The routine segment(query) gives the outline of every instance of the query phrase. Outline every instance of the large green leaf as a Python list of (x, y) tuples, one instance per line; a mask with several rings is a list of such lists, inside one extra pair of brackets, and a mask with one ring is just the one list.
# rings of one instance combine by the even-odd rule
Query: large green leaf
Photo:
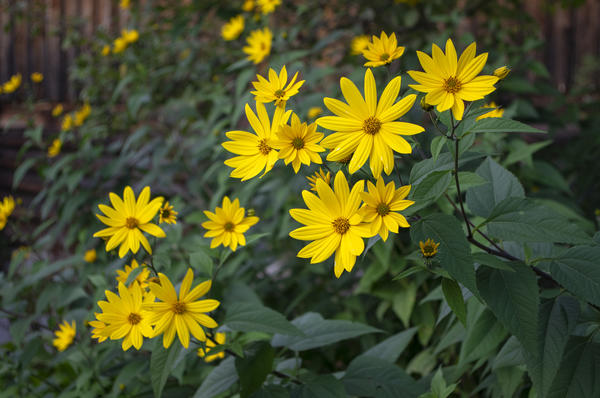
[(525, 124), (514, 120), (501, 118), (485, 118), (475, 123), (468, 131), (472, 133), (483, 133), (487, 132), (504, 133), (546, 133), (544, 130), (537, 129)]
[(466, 308), (465, 303), (460, 286), (454, 280), (446, 278), (442, 278), (442, 290), (447, 303), (462, 324), (466, 326)]
[(553, 278), (568, 290), (583, 300), (594, 304), (600, 307), (600, 268), (599, 264), (600, 254), (600, 246), (576, 246), (566, 251), (553, 260), (550, 264), (548, 269)]
[[(437, 160), (430, 158), (420, 161), (412, 167), (409, 180), (411, 184), (419, 184), (426, 176), (435, 171), (453, 170), (454, 166), (454, 159), (451, 153), (446, 152), (440, 154)], [(475, 159), (481, 158), (485, 156), (484, 154), (473, 152), (467, 152), (460, 157), (459, 162), (459, 166)]]
[(408, 345), (417, 331), (418, 327), (412, 327), (414, 328), (407, 329), (388, 338), (370, 348), (361, 355), (375, 357), (387, 361), (391, 363), (395, 363), (400, 355)]
[(283, 346), (295, 351), (300, 351), (307, 350), (335, 343), (339, 341), (356, 337), (364, 334), (371, 333), (380, 332), (380, 330), (364, 324), (342, 320), (326, 320), (320, 314), (310, 312), (300, 316), (292, 321), (293, 325), (303, 332), (304, 336), (276, 334), (272, 340), (273, 347), (279, 347)]
[(411, 191), (410, 199), (416, 203), (407, 210), (415, 211), (426, 206), (435, 201), (447, 190), (452, 180), (451, 170), (446, 170), (444, 171), (437, 171), (431, 173), (426, 177), (413, 189)]
[(553, 380), (552, 385), (545, 398), (596, 398), (600, 396), (600, 360), (600, 344), (591, 341), (589, 337), (577, 336), (572, 336), (567, 343), (564, 357), (559, 366), (559, 370)]
[(166, 382), (174, 367), (181, 351), (182, 347), (177, 341), (167, 349), (164, 348), (162, 344), (162, 339), (155, 339), (155, 343), (153, 347), (152, 354), (150, 360), (150, 372), (154, 396), (160, 398)]
[(315, 397), (324, 398), (343, 398), (347, 397), (344, 388), (344, 384), (332, 375), (321, 375), (308, 378), (303, 376), (303, 384), (294, 387), (290, 396), (292, 398), (311, 398)]
[(221, 362), (206, 378), (196, 392), (193, 398), (212, 398), (222, 393), (231, 387), (238, 379), (238, 375), (235, 366), (235, 357), (228, 357)]
[(260, 389), (260, 388), (273, 368), (273, 362), (275, 354), (273, 347), (265, 341), (261, 341), (254, 344), (245, 354), (243, 358), (237, 357), (235, 360), (235, 365), (240, 381), (240, 394), (241, 398), (249, 397), (253, 393)]
[(506, 331), (502, 325), (490, 310), (485, 309), (478, 314), (474, 314), (475, 300), (469, 300), (467, 316), (467, 322), (466, 335), (460, 349), (459, 358), (459, 365), (464, 365), (470, 362), (486, 358), (492, 354), (498, 346), (506, 337)]
[(302, 335), (301, 331), (291, 323), (280, 313), (267, 307), (262, 306), (256, 303), (234, 303), (228, 308), (225, 320), (223, 324), (234, 330), (245, 332), (259, 331), (269, 333), (277, 333), (287, 335)]

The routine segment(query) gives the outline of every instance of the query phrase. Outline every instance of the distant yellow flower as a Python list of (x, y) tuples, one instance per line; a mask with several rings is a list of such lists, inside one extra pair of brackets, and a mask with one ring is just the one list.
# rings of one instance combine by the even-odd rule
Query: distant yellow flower
[(104, 56), (108, 56), (110, 53), (110, 46), (108, 45), (104, 45), (101, 51), (101, 55)]
[(237, 198), (232, 203), (226, 195), (222, 203), (222, 207), (216, 207), (215, 213), (205, 210), (204, 213), (210, 220), (202, 223), (202, 227), (208, 230), (203, 236), (212, 239), (210, 247), (215, 248), (222, 244), (225, 247), (229, 247), (233, 251), (237, 250), (238, 245), (243, 246), (247, 243), (244, 235), (250, 227), (254, 225), (259, 221), (259, 217), (253, 216), (245, 217), (245, 209), (241, 207)]
[(2, 85), (2, 91), (7, 94), (9, 94), (17, 90), (20, 85), (21, 85), (22, 77), (20, 73), (15, 75), (11, 76), (10, 80), (6, 82)]
[(269, 81), (260, 75), (257, 76), (258, 81), (252, 83), (256, 91), (251, 92), (255, 97), (256, 102), (267, 103), (274, 101), (276, 106), (285, 106), (287, 100), (291, 97), (298, 93), (299, 89), (306, 82), (303, 80), (296, 82), (299, 72), (296, 72), (288, 84), (287, 81), (288, 76), (285, 64), (281, 69), (278, 76), (274, 69), (270, 68), (268, 73)]
[(511, 70), (511, 69), (506, 66), (502, 66), (494, 70), (493, 75), (497, 77), (498, 77), (499, 80), (501, 80), (507, 77)]
[(436, 243), (430, 238), (429, 238), (424, 242), (420, 241), (419, 244), (422, 254), (425, 258), (430, 258), (436, 255), (438, 251), (437, 248), (439, 247), (440, 243)]
[(265, 108), (264, 104), (256, 102), (256, 115), (247, 103), (245, 107), (246, 116), (255, 134), (244, 131), (232, 131), (226, 132), (226, 136), (232, 141), (226, 141), (222, 145), (226, 150), (234, 154), (239, 155), (225, 161), (224, 164), (235, 169), (229, 174), (234, 178), (239, 178), (244, 181), (254, 177), (264, 170), (263, 175), (272, 169), (278, 158), (278, 153), (273, 148), (273, 140), (276, 139), (276, 134), (280, 127), (288, 121), (291, 111), (285, 111), (283, 107), (276, 107), (271, 123), (269, 117)]
[(64, 116), (61, 125), (61, 130), (64, 131), (69, 131), (73, 126), (73, 117), (70, 115), (72, 114), (68, 114)]
[(206, 335), (202, 327), (215, 328), (219, 326), (207, 313), (213, 311), (220, 305), (219, 301), (212, 299), (197, 300), (210, 290), (211, 286), (210, 280), (201, 283), (192, 290), (193, 270), (189, 268), (181, 284), (178, 298), (175, 289), (168, 277), (159, 272), (160, 283), (150, 283), (151, 292), (161, 301), (145, 304), (144, 308), (152, 313), (151, 322), (155, 327), (153, 337), (163, 334), (163, 345), (166, 349), (171, 345), (176, 333), (183, 347), (188, 348), (190, 340), (190, 332), (198, 341), (206, 341)]
[(85, 103), (80, 109), (75, 112), (74, 121), (74, 125), (78, 127), (81, 126), (91, 113), (91, 108), (89, 104)]
[(62, 352), (71, 345), (75, 337), (76, 333), (76, 324), (73, 320), (70, 325), (65, 319), (62, 324), (59, 325), (59, 330), (55, 331), (54, 333), (56, 337), (53, 341), (53, 345), (57, 348), (57, 350)]
[(145, 187), (140, 194), (136, 202), (135, 196), (131, 187), (127, 186), (124, 190), (123, 199), (111, 192), (109, 195), (113, 208), (99, 203), (98, 208), (107, 216), (97, 214), (98, 219), (109, 227), (95, 233), (93, 237), (109, 238), (106, 243), (106, 251), (109, 251), (120, 245), (119, 252), (119, 257), (124, 257), (130, 249), (134, 254), (138, 252), (141, 243), (148, 253), (152, 255), (152, 250), (147, 239), (142, 233), (142, 231), (159, 238), (164, 238), (165, 234), (162, 228), (150, 222), (155, 216), (162, 204), (164, 198), (158, 197), (150, 201), (150, 187)]
[(42, 82), (44, 77), (42, 73), (37, 72), (33, 72), (30, 77), (31, 81), (35, 83), (39, 83)]
[(397, 40), (394, 32), (388, 37), (385, 32), (382, 31), (380, 37), (373, 35), (372, 40), (362, 52), (363, 56), (369, 61), (363, 65), (367, 67), (378, 67), (390, 63), (394, 60), (402, 56), (405, 48), (397, 45)]
[(353, 55), (357, 55), (362, 54), (363, 50), (365, 50), (368, 46), (370, 42), (370, 39), (368, 35), (361, 35), (353, 38), (351, 42), (351, 54)]
[(199, 357), (204, 358), (205, 362), (211, 362), (217, 359), (225, 358), (225, 353), (226, 352), (222, 351), (216, 354), (210, 355), (211, 348), (215, 347), (219, 345), (225, 344), (226, 340), (226, 334), (221, 332), (215, 334), (214, 341), (208, 337), (205, 344), (206, 346), (206, 351), (202, 348), (198, 348), (197, 352)]
[(5, 228), (7, 221), (7, 217), (3, 214), (0, 213), (0, 231), (1, 231)]
[(306, 190), (301, 193), (308, 209), (291, 209), (290, 214), (295, 220), (305, 225), (290, 232), (290, 237), (300, 240), (312, 241), (296, 255), (301, 258), (310, 258), (312, 263), (319, 263), (324, 261), (335, 252), (334, 271), (335, 275), (338, 279), (344, 270), (351, 271), (355, 264), (356, 259), (364, 250), (363, 238), (373, 236), (369, 224), (363, 224), (359, 209), (361, 202), (360, 194), (364, 188), (364, 181), (358, 181), (350, 191), (346, 178), (341, 170), (335, 176), (333, 189), (321, 179), (316, 180), (318, 197)]
[(308, 111), (307, 115), (308, 119), (313, 119), (322, 114), (323, 110), (321, 107), (311, 107)]
[(172, 204), (170, 206), (168, 201), (166, 201), (159, 211), (159, 224), (161, 223), (176, 224), (176, 216), (178, 215), (178, 211), (174, 211)]
[(113, 42), (113, 53), (117, 54), (123, 52), (127, 47), (127, 41), (122, 37), (117, 37)]
[(252, 31), (247, 39), (247, 46), (243, 47), (243, 52), (247, 54), (247, 58), (251, 61), (256, 64), (260, 63), (262, 60), (270, 54), (272, 41), (272, 33), (268, 27), (266, 27), (262, 30), (256, 30)]
[(291, 125), (282, 125), (272, 143), (273, 148), (280, 150), (278, 155), (280, 159), (284, 159), (286, 165), (291, 163), (296, 174), (299, 171), (301, 164), (310, 165), (311, 161), (318, 164), (322, 164), (322, 159), (318, 152), (325, 152), (324, 148), (318, 144), (323, 138), (324, 134), (316, 131), (317, 126), (314, 122), (309, 125), (302, 123), (296, 114), (292, 112)]
[(52, 110), (52, 115), (53, 117), (57, 117), (61, 115), (64, 109), (62, 104), (57, 104)]
[[(148, 286), (148, 279), (150, 275), (150, 271), (145, 264), (142, 264), (142, 269), (131, 283), (126, 287), (131, 290), (136, 281), (142, 289), (146, 289)], [(124, 271), (120, 270), (116, 270), (117, 275), (116, 280), (124, 284), (126, 283), (129, 276), (133, 270), (139, 268), (138, 262), (134, 259), (131, 260), (131, 266), (125, 264)]]
[(8, 220), (8, 218), (12, 213), (15, 207), (15, 202), (12, 196), (4, 197), (2, 201), (0, 201), (0, 231), (4, 229)]
[(57, 138), (58, 139), (54, 139), (52, 143), (49, 147), (47, 153), (48, 158), (52, 158), (56, 156), (60, 153), (62, 145), (62, 141), (61, 140)]
[(263, 15), (266, 15), (274, 11), (278, 5), (279, 6), (281, 4), (281, 0), (257, 0), (257, 2), (261, 9)]
[(485, 65), (488, 54), (484, 53), (476, 57), (476, 42), (469, 45), (457, 61), (457, 53), (452, 42), (449, 38), (446, 43), (446, 54), (436, 45), (432, 45), (432, 57), (420, 51), (416, 53), (425, 72), (415, 71), (408, 71), (409, 75), (420, 84), (410, 85), (410, 87), (418, 91), (427, 93), (425, 98), (426, 102), (437, 107), (438, 112), (442, 112), (451, 109), (455, 120), (462, 120), (464, 112), (464, 101), (474, 101), (480, 99), (495, 90), (494, 84), (499, 80), (497, 76), (477, 76)]
[(476, 118), (476, 120), (479, 120), (487, 118), (500, 118), (502, 117), (504, 113), (504, 109), (501, 108), (497, 106), (495, 102), (492, 101), (492, 102), (481, 107), (484, 108), (495, 108), (490, 112), (486, 113)]
[(139, 35), (138, 31), (134, 29), (129, 29), (131, 30), (124, 29), (121, 33), (121, 37), (125, 40), (126, 44), (130, 44), (135, 42), (139, 39)]
[(306, 177), (309, 182), (309, 186), (311, 187), (311, 191), (317, 192), (317, 180), (323, 180), (328, 186), (330, 183), (331, 178), (331, 174), (329, 171), (325, 174), (321, 167), (320, 169), (319, 167), (319, 171), (314, 173), (313, 175), (309, 176)]
[(244, 19), (243, 15), (239, 15), (231, 18), (227, 23), (223, 25), (221, 32), (223, 39), (229, 41), (237, 39), (243, 31), (245, 26)]
[(92, 263), (96, 261), (97, 257), (97, 253), (95, 249), (89, 249), (91, 250), (87, 250), (84, 255), (84, 260), (87, 262)]
[(120, 0), (119, 7), (124, 10), (129, 8), (130, 6), (130, 0)]
[(254, 9), (255, 5), (255, 1), (253, 0), (245, 0), (242, 6), (242, 10), (248, 12), (252, 11)]

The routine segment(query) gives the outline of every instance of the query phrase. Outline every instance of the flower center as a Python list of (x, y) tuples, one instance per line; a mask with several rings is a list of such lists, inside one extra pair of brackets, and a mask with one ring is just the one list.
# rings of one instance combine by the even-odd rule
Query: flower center
[(422, 251), (424, 256), (427, 257), (433, 257), (436, 253), (437, 252), (435, 247), (431, 245), (427, 244), (423, 247)]
[(379, 131), (381, 127), (381, 122), (376, 118), (371, 116), (363, 122), (363, 131), (367, 134), (374, 135), (379, 132)]
[(233, 230), (235, 226), (232, 222), (227, 222), (224, 226), (225, 231), (229, 232), (233, 231)]
[(304, 141), (302, 138), (298, 137), (297, 137), (293, 139), (292, 144), (293, 147), (298, 150), (303, 148), (304, 146)]
[(131, 325), (135, 325), (139, 323), (142, 319), (142, 318), (139, 314), (135, 313), (130, 313), (128, 317), (128, 321)]
[(133, 217), (128, 217), (126, 220), (125, 225), (127, 228), (132, 229), (137, 228), (139, 224), (137, 219)]
[(274, 92), (274, 96), (279, 99), (285, 96), (285, 90), (281, 89), (279, 89)]
[(443, 86), (446, 92), (452, 93), (456, 93), (460, 90), (462, 85), (460, 81), (455, 77), (448, 77), (450, 78), (446, 79)]
[(381, 53), (380, 60), (383, 61), (387, 61), (390, 57), (391, 56), (387, 53), (383, 53), (382, 55)]
[(387, 204), (382, 202), (382, 203), (379, 204), (376, 209), (377, 213), (381, 216), (385, 216), (386, 215), (390, 212), (390, 208)]
[(336, 162), (343, 164), (348, 164), (351, 160), (353, 155), (352, 154), (347, 157)]
[(263, 139), (259, 142), (258, 147), (259, 151), (264, 155), (268, 155), (272, 148), (267, 144), (267, 140), (265, 139)]
[(345, 234), (349, 229), (350, 228), (350, 224), (348, 219), (343, 217), (339, 217), (332, 222), (335, 232), (341, 235)]
[(169, 218), (170, 216), (170, 211), (166, 209), (164, 210), (162, 210), (162, 214), (163, 218)]
[(180, 315), (186, 312), (186, 305), (184, 302), (176, 301), (172, 306), (172, 311), (176, 314), (180, 314)]

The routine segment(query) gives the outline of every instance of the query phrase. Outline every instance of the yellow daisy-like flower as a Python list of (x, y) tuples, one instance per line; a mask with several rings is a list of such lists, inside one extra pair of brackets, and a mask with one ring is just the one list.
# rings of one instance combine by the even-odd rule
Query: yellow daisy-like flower
[(204, 358), (205, 363), (211, 362), (217, 359), (221, 359), (225, 357), (225, 353), (226, 352), (222, 351), (216, 354), (210, 355), (211, 348), (220, 345), (225, 344), (226, 340), (226, 334), (220, 332), (215, 334), (214, 341), (208, 337), (205, 344), (206, 346), (206, 351), (202, 348), (198, 348), (197, 352), (199, 357)]
[(80, 109), (75, 112), (75, 114), (73, 122), (76, 127), (77, 127), (81, 126), (91, 113), (91, 108), (89, 104), (85, 103)]
[(349, 271), (353, 269), (356, 259), (364, 250), (364, 243), (362, 238), (373, 236), (369, 224), (363, 224), (359, 209), (361, 202), (360, 194), (364, 188), (363, 180), (357, 182), (350, 191), (344, 172), (338, 171), (335, 178), (333, 189), (321, 179), (316, 180), (318, 197), (306, 190), (301, 193), (308, 209), (291, 209), (290, 214), (295, 220), (305, 225), (290, 232), (290, 236), (297, 240), (313, 240), (296, 255), (301, 258), (310, 258), (312, 263), (319, 263), (324, 261), (335, 252), (334, 271), (335, 275), (338, 279), (344, 270)]
[(53, 341), (53, 345), (57, 348), (57, 350), (62, 352), (71, 345), (75, 337), (76, 333), (76, 324), (73, 320), (70, 325), (65, 319), (62, 324), (59, 325), (59, 330), (55, 331), (54, 333), (56, 337)]
[(58, 139), (54, 139), (52, 143), (49, 147), (47, 151), (47, 155), (50, 159), (56, 156), (60, 153), (62, 145), (62, 141), (61, 140), (57, 138)]
[(61, 130), (64, 131), (69, 131), (73, 126), (73, 117), (70, 115), (72, 114), (68, 114), (64, 116), (61, 125)]
[(57, 117), (61, 115), (64, 109), (62, 104), (57, 104), (52, 110), (52, 115), (53, 117)]
[(95, 262), (97, 258), (97, 253), (95, 249), (89, 249), (91, 250), (87, 250), (84, 255), (84, 261), (91, 263)]
[(213, 238), (211, 242), (211, 248), (215, 248), (221, 244), (226, 247), (230, 247), (232, 251), (235, 251), (238, 245), (243, 246), (247, 243), (243, 234), (260, 220), (257, 216), (252, 216), (245, 217), (245, 209), (239, 205), (239, 200), (236, 198), (232, 203), (226, 195), (222, 203), (222, 207), (216, 207), (215, 213), (205, 210), (204, 213), (210, 220), (202, 223), (202, 227), (208, 230), (203, 237)]
[(105, 57), (109, 55), (110, 53), (110, 47), (109, 45), (105, 45), (102, 47), (101, 54), (101, 55)]
[(226, 136), (232, 141), (223, 142), (222, 146), (228, 151), (239, 156), (234, 157), (225, 161), (224, 164), (235, 169), (229, 174), (234, 178), (239, 178), (243, 181), (247, 180), (256, 176), (264, 169), (263, 175), (272, 169), (278, 158), (278, 153), (273, 148), (273, 142), (280, 127), (288, 121), (291, 111), (287, 111), (282, 107), (276, 107), (272, 121), (270, 121), (266, 110), (264, 104), (256, 102), (256, 115), (247, 103), (245, 107), (245, 112), (248, 120), (255, 133), (255, 134), (245, 131), (232, 131), (226, 132)]
[(5, 196), (1, 202), (0, 203), (0, 215), (4, 215), (7, 219), (13, 212), (15, 207), (15, 201), (13, 197), (11, 196)]
[(330, 183), (331, 178), (331, 174), (329, 171), (325, 174), (321, 167), (320, 169), (319, 167), (319, 171), (314, 173), (312, 176), (308, 176), (306, 177), (309, 182), (310, 190), (316, 192), (317, 192), (317, 187), (316, 189), (317, 181), (318, 180), (323, 180), (328, 186)]
[(418, 91), (427, 93), (425, 98), (426, 102), (437, 107), (438, 112), (442, 112), (451, 109), (455, 120), (462, 120), (464, 112), (464, 101), (476, 101), (495, 90), (494, 84), (498, 81), (498, 77), (486, 75), (477, 76), (486, 64), (488, 53), (483, 53), (476, 57), (476, 42), (472, 43), (467, 47), (458, 60), (456, 50), (450, 38), (446, 43), (445, 55), (437, 45), (432, 45), (432, 57), (420, 51), (416, 51), (424, 72), (416, 71), (407, 71), (410, 76), (420, 84), (409, 86)]
[(436, 255), (438, 251), (437, 248), (439, 247), (440, 243), (436, 243), (430, 238), (429, 238), (424, 242), (420, 241), (419, 244), (422, 254), (425, 258), (430, 258)]
[[(107, 290), (105, 293), (108, 301), (99, 301), (98, 305), (104, 311), (96, 316), (97, 320), (103, 323), (105, 326), (93, 331), (93, 335), (108, 337), (112, 340), (116, 340), (123, 339), (122, 344), (123, 351), (128, 350), (132, 345), (139, 351), (143, 342), (143, 337), (152, 337), (153, 333), (152, 327), (150, 322), (151, 314), (142, 306), (154, 302), (155, 298), (153, 294), (147, 294), (144, 299), (142, 289), (138, 284), (133, 284), (129, 290), (121, 281), (118, 286), (119, 295)], [(90, 322), (93, 327), (95, 325)]]
[(351, 54), (353, 55), (357, 55), (362, 54), (363, 50), (365, 50), (368, 46), (370, 42), (370, 39), (368, 35), (361, 35), (353, 38), (351, 42)]
[(481, 107), (484, 108), (495, 108), (490, 112), (486, 113), (476, 118), (477, 121), (482, 119), (489, 118), (500, 118), (502, 117), (504, 113), (504, 109), (501, 108), (497, 106), (495, 102), (492, 102)]
[[(143, 269), (136, 277), (127, 287), (131, 290), (136, 281), (143, 290), (142, 293), (146, 293), (144, 291), (148, 286), (148, 279), (150, 275), (149, 269), (143, 263), (142, 265)], [(124, 271), (120, 270), (116, 270), (117, 275), (116, 280), (121, 283), (125, 284), (130, 275), (133, 270), (139, 268), (138, 262), (134, 259), (131, 260), (131, 266), (125, 264)]]
[(242, 15), (240, 15), (233, 17), (227, 23), (222, 26), (221, 34), (224, 40), (229, 41), (237, 39), (243, 31), (245, 26), (244, 22), (244, 18)]
[(170, 202), (166, 201), (159, 211), (159, 224), (161, 223), (176, 224), (176, 218), (178, 214), (178, 212), (174, 210), (173, 206), (168, 203)]
[(183, 347), (188, 348), (190, 340), (190, 334), (200, 341), (206, 341), (206, 335), (202, 327), (215, 328), (219, 326), (207, 313), (214, 310), (220, 305), (219, 301), (213, 299), (197, 300), (210, 290), (211, 286), (210, 280), (201, 283), (192, 290), (193, 270), (189, 268), (181, 284), (178, 298), (174, 287), (168, 277), (159, 272), (160, 283), (150, 283), (150, 288), (152, 292), (161, 302), (145, 304), (144, 307), (152, 313), (150, 322), (155, 326), (153, 338), (163, 333), (163, 345), (166, 349), (172, 344), (176, 332)]
[(10, 80), (6, 82), (2, 85), (2, 92), (9, 94), (17, 90), (19, 86), (20, 86), (22, 81), (22, 77), (20, 73), (15, 75), (11, 76)]
[(371, 233), (380, 235), (384, 242), (387, 240), (389, 232), (398, 233), (398, 227), (408, 228), (410, 226), (405, 217), (397, 212), (405, 209), (415, 203), (409, 200), (404, 200), (410, 191), (411, 185), (403, 186), (396, 190), (394, 181), (392, 181), (386, 185), (381, 177), (377, 179), (376, 185), (369, 181), (367, 184), (369, 193), (363, 191), (360, 195), (365, 204), (360, 210), (364, 222), (371, 223)]
[(299, 72), (295, 73), (290, 82), (286, 85), (288, 76), (285, 64), (280, 71), (279, 75), (270, 67), (268, 74), (269, 80), (257, 74), (258, 81), (252, 83), (256, 91), (251, 92), (255, 97), (256, 102), (267, 103), (274, 101), (276, 106), (285, 106), (287, 100), (291, 97), (298, 93), (299, 89), (305, 81), (303, 80), (296, 82)]
[(311, 107), (308, 111), (307, 115), (308, 119), (313, 119), (322, 114), (323, 110), (321, 107)]
[(30, 77), (31, 81), (35, 83), (39, 83), (42, 82), (44, 77), (42, 73), (37, 72), (33, 72)]
[(119, 7), (124, 10), (129, 9), (130, 5), (130, 0), (120, 0)]
[(122, 37), (117, 37), (113, 42), (113, 53), (116, 54), (123, 52), (127, 47), (127, 41)]
[(281, 4), (281, 0), (257, 0), (257, 2), (261, 9), (262, 15), (266, 15), (273, 12), (276, 8), (278, 6)]
[(139, 38), (139, 32), (135, 29), (123, 29), (121, 33), (121, 37), (125, 40), (126, 44), (130, 44), (136, 42)]
[(382, 31), (380, 37), (373, 35), (372, 40), (368, 43), (366, 48), (362, 52), (363, 56), (369, 61), (363, 65), (367, 67), (378, 67), (390, 63), (394, 60), (402, 56), (405, 48), (397, 45), (397, 40), (394, 32), (388, 37), (385, 32)]
[(400, 135), (413, 135), (423, 132), (424, 128), (415, 124), (394, 121), (409, 111), (415, 101), (417, 95), (412, 94), (402, 98), (399, 102), (395, 103), (400, 90), (401, 80), (400, 76), (396, 77), (387, 85), (378, 102), (376, 84), (371, 69), (366, 69), (364, 83), (365, 99), (361, 94), (358, 89), (349, 79), (342, 77), (340, 83), (342, 92), (348, 104), (332, 98), (325, 98), (324, 103), (336, 116), (325, 116), (316, 120), (317, 125), (337, 132), (328, 136), (321, 142), (321, 146), (333, 150), (327, 155), (327, 160), (334, 161), (341, 161), (351, 156), (349, 164), (349, 173), (354, 173), (362, 167), (370, 157), (370, 168), (374, 177), (379, 178), (383, 169), (388, 176), (394, 168), (393, 152), (408, 154), (412, 152), (412, 146)]
[(302, 123), (296, 114), (292, 114), (291, 125), (282, 125), (275, 139), (272, 144), (274, 148), (279, 150), (279, 158), (283, 159), (287, 166), (290, 162), (296, 174), (299, 171), (301, 164), (310, 165), (311, 161), (318, 164), (322, 164), (321, 156), (317, 153), (326, 151), (323, 147), (318, 144), (322, 139), (324, 134), (316, 131), (317, 126), (314, 122), (309, 125)]
[(272, 33), (268, 27), (263, 28), (265, 29), (260, 30), (260, 29), (252, 31), (247, 39), (247, 46), (243, 47), (243, 52), (247, 54), (247, 58), (251, 61), (256, 64), (260, 63), (262, 60), (270, 54), (272, 41)]
[(242, 10), (248, 12), (252, 11), (254, 9), (255, 5), (255, 1), (253, 0), (245, 0), (242, 6)]
[(142, 233), (142, 231), (159, 238), (165, 238), (165, 232), (158, 226), (150, 222), (155, 216), (162, 204), (164, 198), (158, 197), (150, 201), (150, 187), (145, 187), (140, 194), (136, 202), (134, 193), (129, 185), (124, 190), (123, 199), (111, 192), (109, 196), (113, 208), (99, 203), (98, 208), (107, 216), (97, 214), (98, 219), (110, 227), (94, 233), (93, 237), (109, 238), (106, 243), (106, 251), (109, 251), (120, 245), (119, 254), (121, 258), (130, 250), (134, 253), (138, 252), (141, 243), (148, 253), (152, 255), (152, 250), (147, 239)]

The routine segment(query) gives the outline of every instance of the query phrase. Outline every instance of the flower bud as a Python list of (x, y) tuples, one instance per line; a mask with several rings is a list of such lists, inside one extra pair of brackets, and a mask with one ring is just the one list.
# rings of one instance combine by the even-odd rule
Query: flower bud
[(507, 77), (508, 74), (510, 73), (511, 69), (506, 66), (504, 66), (497, 68), (493, 73), (493, 75), (499, 78), (499, 80), (501, 80)]
[(433, 106), (427, 103), (425, 99), (425, 97), (424, 95), (421, 99), (420, 104), (421, 107), (424, 111), (428, 112), (432, 110), (433, 108)]

